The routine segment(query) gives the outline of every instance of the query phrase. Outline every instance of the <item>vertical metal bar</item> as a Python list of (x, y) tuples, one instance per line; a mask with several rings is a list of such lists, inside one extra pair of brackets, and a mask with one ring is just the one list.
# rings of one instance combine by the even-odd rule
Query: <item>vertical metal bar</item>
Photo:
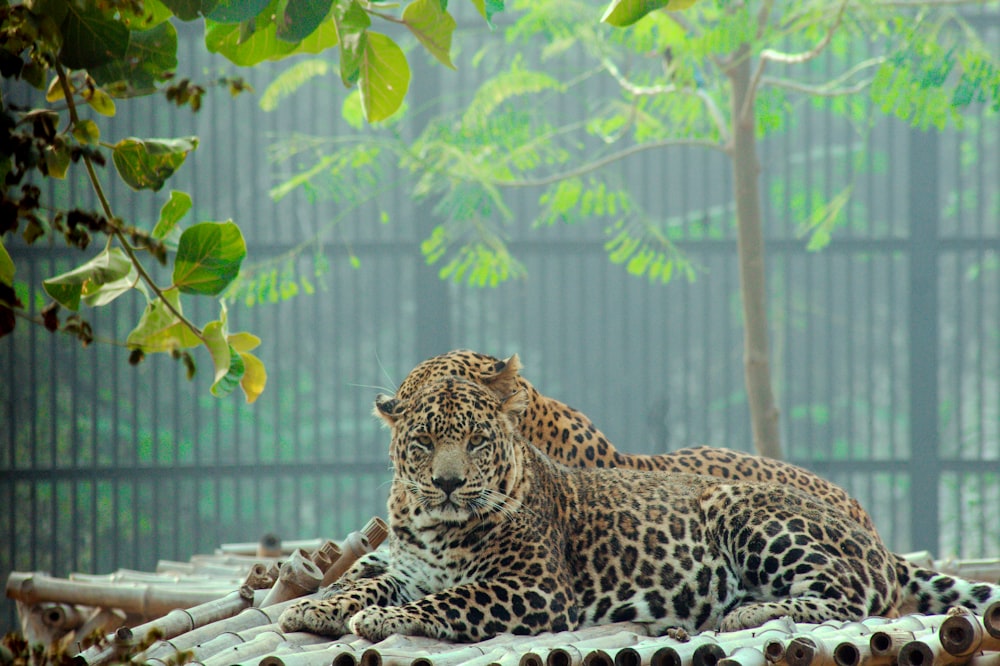
[(909, 254), (909, 310), (908, 315), (909, 349), (909, 420), (911, 488), (915, 495), (910, 501), (913, 548), (939, 552), (939, 487), (938, 346), (939, 342), (938, 307), (939, 270), (937, 249), (939, 204), (937, 166), (939, 158), (939, 138), (936, 132), (911, 130), (908, 166), (910, 235), (908, 240)]

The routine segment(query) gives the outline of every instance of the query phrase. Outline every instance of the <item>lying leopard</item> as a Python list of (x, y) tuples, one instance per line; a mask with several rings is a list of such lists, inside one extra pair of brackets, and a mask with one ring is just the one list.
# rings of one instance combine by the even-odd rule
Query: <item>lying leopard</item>
[(516, 354), (505, 360), (468, 350), (455, 350), (422, 362), (409, 373), (396, 393), (396, 398), (407, 399), (426, 384), (440, 378), (453, 376), (462, 377), (490, 388), (499, 396), (504, 397), (520, 389), (528, 396), (528, 407), (520, 429), (525, 438), (555, 460), (574, 467), (621, 467), (672, 472), (684, 472), (727, 479), (778, 483), (795, 486), (818, 499), (842, 510), (873, 534), (878, 534), (871, 518), (858, 502), (840, 487), (802, 468), (781, 461), (723, 448), (705, 447), (688, 448), (658, 455), (632, 455), (620, 453), (586, 415), (555, 399), (543, 395), (519, 373), (520, 363)]
[(736, 630), (786, 615), (805, 623), (889, 613), (909, 596), (924, 596), (935, 611), (960, 603), (980, 612), (1000, 595), (1000, 586), (972, 583), (915, 567), (887, 551), (872, 533), (831, 506), (789, 486), (728, 481), (710, 477), (615, 468), (570, 468), (553, 461), (525, 440), (518, 427), (530, 403), (522, 390), (502, 399), (475, 382), (451, 377), (425, 383), (408, 397), (376, 400), (377, 411), (392, 428), (391, 458), (395, 468), (388, 504), (390, 531), (387, 569), (369, 578), (362, 559), (329, 599), (300, 601), (282, 612), (279, 622), (284, 631), (306, 630), (336, 637), (349, 631), (376, 642), (395, 632), (458, 641), (479, 641), (503, 632), (534, 634), (618, 621), (644, 622), (657, 634), (669, 628)]

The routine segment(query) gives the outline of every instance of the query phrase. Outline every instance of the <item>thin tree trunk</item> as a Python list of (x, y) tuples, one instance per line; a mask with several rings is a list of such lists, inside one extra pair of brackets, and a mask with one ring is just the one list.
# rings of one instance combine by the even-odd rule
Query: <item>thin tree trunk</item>
[(747, 95), (752, 95), (749, 52), (743, 48), (735, 54), (726, 72), (731, 84), (732, 116), (732, 155), (734, 191), (737, 217), (739, 270), (744, 323), (744, 354), (745, 378), (755, 449), (761, 455), (777, 459), (782, 458), (779, 428), (779, 415), (771, 385), (766, 285), (765, 254), (759, 186), (759, 168), (755, 132), (755, 115), (752, 101), (747, 105)]

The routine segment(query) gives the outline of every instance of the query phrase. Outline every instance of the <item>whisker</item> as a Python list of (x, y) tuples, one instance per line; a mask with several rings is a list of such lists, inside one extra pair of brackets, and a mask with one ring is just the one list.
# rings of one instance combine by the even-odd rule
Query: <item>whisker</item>
[(380, 359), (377, 349), (377, 347), (374, 351), (375, 357), (378, 365), (385, 377), (389, 382), (389, 383), (395, 387), (391, 392), (394, 396), (398, 390), (391, 376), (387, 371)]
[(374, 385), (361, 384), (357, 383), (348, 383), (347, 386), (358, 388), (362, 388), (371, 389), (381, 392), (389, 394), (394, 395), (396, 391), (395, 389), (391, 389), (384, 386)]

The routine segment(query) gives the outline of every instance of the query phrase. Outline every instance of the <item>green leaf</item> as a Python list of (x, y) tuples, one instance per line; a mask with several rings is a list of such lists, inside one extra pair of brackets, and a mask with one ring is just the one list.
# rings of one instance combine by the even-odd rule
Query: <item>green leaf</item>
[(122, 58), (107, 63), (89, 71), (99, 85), (107, 87), (118, 97), (146, 94), (155, 90), (157, 83), (167, 79), (177, 66), (177, 31), (171, 23), (165, 22), (151, 29), (132, 33), (126, 55)]
[(83, 119), (74, 125), (72, 134), (81, 144), (93, 145), (97, 144), (100, 138), (100, 132), (96, 123), (90, 119)]
[(365, 122), (364, 113), (361, 102), (360, 90), (354, 90), (343, 99), (341, 112), (342, 116), (347, 123), (353, 128), (359, 130), (363, 127)]
[(212, 8), (204, 14), (206, 18), (220, 23), (238, 23), (255, 18), (262, 13), (271, 0), (217, 0)]
[(152, 232), (153, 237), (161, 240), (167, 237), (176, 227), (178, 223), (187, 213), (192, 208), (192, 201), (190, 195), (183, 191), (171, 190), (169, 199), (161, 209), (159, 219)]
[(109, 17), (89, 3), (68, 2), (66, 15), (60, 27), (63, 40), (59, 56), (62, 63), (70, 69), (88, 69), (125, 56), (128, 48), (130, 37), (129, 31), (121, 22)]
[(219, 53), (235, 64), (242, 66), (252, 66), (267, 60), (276, 60), (292, 55), (306, 53), (317, 53), (337, 45), (337, 33), (333, 22), (322, 22), (320, 27), (298, 44), (290, 43), (277, 38), (277, 25), (267, 11), (254, 20), (255, 30), (245, 39), (241, 39), (240, 24), (226, 24), (206, 20), (205, 44), (209, 51)]
[(242, 262), (246, 255), (246, 247), (240, 228), (231, 221), (222, 223), (206, 222), (195, 225), (185, 230), (179, 241), (173, 276), (174, 285), (185, 293), (216, 295), (220, 293), (237, 277)]
[(376, 122), (387, 118), (397, 111), (402, 103), (408, 89), (410, 78), (410, 69), (405, 56), (400, 48), (388, 37), (379, 33), (369, 32), (362, 63), (359, 83), (362, 105), (366, 119), (370, 122)]
[(298, 42), (310, 35), (330, 13), (333, 2), (329, 0), (288, 0), (283, 12), (279, 19), (276, 35), (280, 39), (290, 42)]
[(141, 13), (134, 12), (125, 2), (119, 8), (120, 17), (123, 24), (128, 28), (135, 31), (149, 30), (156, 27), (169, 20), (174, 14), (166, 4), (160, 0), (143, 0)]
[(165, 352), (199, 346), (202, 342), (193, 331), (179, 320), (177, 316), (164, 304), (164, 299), (181, 313), (180, 294), (177, 290), (171, 290), (164, 293), (163, 298), (148, 303), (139, 323), (126, 339), (126, 343), (129, 347), (140, 348), (147, 352)]
[(0, 236), (0, 282), (9, 285), (13, 285), (15, 273), (15, 266), (9, 254), (4, 245), (2, 236)]
[(203, 333), (204, 343), (212, 358), (215, 369), (214, 379), (211, 391), (216, 397), (223, 397), (230, 394), (239, 384), (245, 372), (244, 361), (238, 352), (227, 342), (226, 319), (226, 311), (223, 303), (221, 320), (212, 322), (205, 326)]
[(367, 30), (370, 25), (370, 19), (357, 0), (337, 0), (334, 5), (333, 14), (334, 23), (336, 28), (341, 51), (340, 65), (341, 79), (346, 87), (351, 87), (356, 83), (359, 77), (364, 51), (367, 44)]
[(96, 285), (89, 283), (85, 284), (82, 291), (83, 301), (87, 306), (98, 307), (108, 304), (134, 288), (140, 291), (148, 298), (148, 293), (144, 284), (139, 278), (139, 274), (134, 265), (132, 265), (128, 274), (123, 278), (101, 285)]
[(183, 21), (191, 21), (197, 19), (201, 16), (204, 9), (202, 4), (208, 5), (209, 10), (214, 4), (214, 0), (207, 0), (203, 3), (202, 0), (162, 0), (164, 5), (172, 11), (174, 15)]
[(651, 12), (660, 9), (665, 9), (669, 11), (675, 11), (687, 9), (694, 4), (697, 0), (612, 0), (601, 19), (601, 21), (616, 27), (625, 27), (633, 24)]
[(49, 295), (63, 306), (74, 311), (78, 310), (82, 294), (86, 288), (89, 294), (100, 286), (120, 279), (126, 276), (133, 267), (132, 263), (120, 248), (111, 248), (103, 251), (91, 260), (68, 272), (43, 281), (43, 287)]
[(484, 18), (491, 29), (496, 28), (492, 21), (492, 17), (496, 14), (504, 11), (504, 0), (471, 0), (478, 11)]
[(144, 139), (128, 138), (120, 141), (113, 147), (113, 161), (122, 179), (133, 189), (151, 189), (158, 192), (165, 182), (184, 161), (188, 153), (198, 146), (198, 137), (189, 137), (185, 139)]
[(416, 0), (403, 9), (402, 20), (413, 34), (424, 46), (433, 57), (451, 69), (456, 69), (450, 58), (452, 38), (456, 25), (454, 18), (443, 8), (440, 0)]
[(325, 76), (329, 71), (331, 63), (322, 59), (313, 58), (299, 61), (273, 79), (261, 95), (259, 105), (262, 110), (269, 111), (275, 110), (280, 101), (294, 93), (310, 80), (319, 76)]

